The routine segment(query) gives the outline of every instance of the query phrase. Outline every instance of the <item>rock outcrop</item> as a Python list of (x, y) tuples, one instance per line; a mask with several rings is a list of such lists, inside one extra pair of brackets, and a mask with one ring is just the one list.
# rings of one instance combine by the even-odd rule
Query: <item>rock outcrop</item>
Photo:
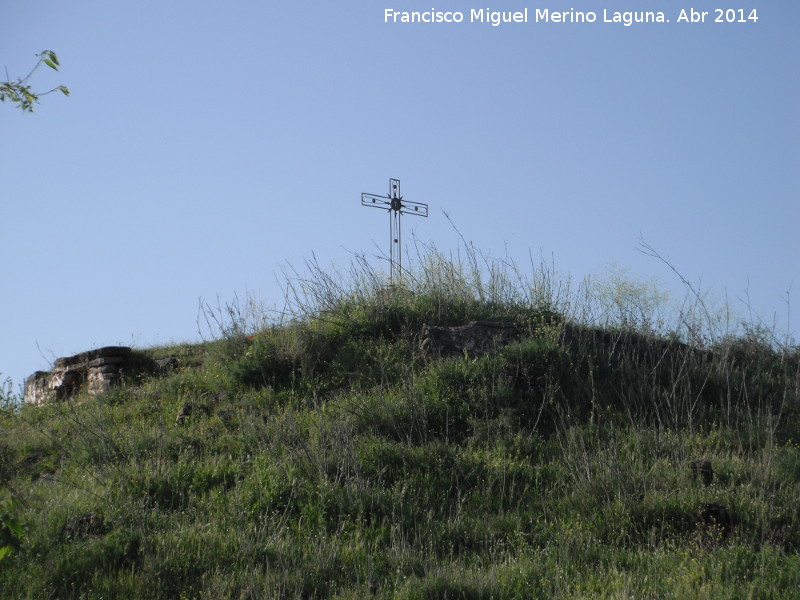
[(520, 331), (516, 324), (496, 321), (473, 321), (466, 325), (454, 327), (425, 325), (421, 335), (420, 348), (426, 355), (440, 357), (463, 357), (465, 353), (471, 357), (479, 356), (493, 351), (499, 347), (507, 345), (519, 337)]
[(66, 400), (85, 390), (90, 397), (102, 393), (119, 383), (126, 373), (143, 370), (142, 358), (133, 354), (131, 348), (122, 346), (110, 346), (84, 352), (70, 357), (56, 359), (51, 371), (37, 371), (25, 381), (24, 401), (40, 405), (55, 400)]

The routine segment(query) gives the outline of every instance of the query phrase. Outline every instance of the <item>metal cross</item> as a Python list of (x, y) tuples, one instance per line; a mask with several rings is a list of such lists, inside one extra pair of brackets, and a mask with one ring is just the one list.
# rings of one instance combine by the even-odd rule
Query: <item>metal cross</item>
[(386, 209), (390, 214), (390, 283), (394, 283), (395, 274), (399, 283), (402, 273), (401, 217), (404, 214), (428, 217), (428, 205), (423, 203), (404, 201), (400, 193), (400, 181), (396, 179), (390, 179), (390, 191), (388, 196), (380, 196), (366, 193), (362, 193), (361, 201), (362, 205), (372, 207)]

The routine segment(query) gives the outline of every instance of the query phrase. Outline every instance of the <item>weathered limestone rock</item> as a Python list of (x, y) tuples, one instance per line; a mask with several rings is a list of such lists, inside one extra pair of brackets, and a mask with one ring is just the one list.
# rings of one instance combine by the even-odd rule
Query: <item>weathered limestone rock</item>
[(179, 361), (173, 356), (164, 357), (155, 359), (155, 365), (159, 373), (166, 375), (172, 373), (177, 369), (179, 365)]
[[(54, 400), (65, 400), (75, 396), (79, 391), (84, 390), (91, 396), (101, 394), (120, 382), (124, 374), (135, 367), (131, 348), (122, 346), (109, 346), (81, 353), (70, 357), (60, 358), (55, 361), (52, 370), (48, 372), (38, 371), (29, 377), (25, 382), (24, 401), (39, 405)], [(136, 368), (141, 369), (140, 363)]]
[(520, 333), (518, 327), (512, 323), (493, 321), (473, 321), (466, 325), (453, 327), (425, 325), (422, 331), (420, 347), (425, 354), (446, 357), (457, 357), (466, 354), (473, 357), (482, 355), (493, 351), (497, 348), (507, 345), (516, 339)]

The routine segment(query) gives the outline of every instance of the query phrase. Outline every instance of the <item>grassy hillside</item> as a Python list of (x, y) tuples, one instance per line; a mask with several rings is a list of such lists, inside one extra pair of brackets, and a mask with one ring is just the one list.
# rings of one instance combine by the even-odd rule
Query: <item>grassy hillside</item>
[[(142, 374), (100, 397), (37, 408), (7, 403), (0, 413), (0, 480), (2, 484), (0, 586), (3, 598), (409, 598), (800, 598), (800, 359), (796, 347), (780, 346), (754, 326), (726, 336), (704, 327), (712, 322), (705, 305), (694, 322), (685, 309), (674, 327), (666, 327), (651, 288), (619, 279), (592, 295), (567, 294), (547, 270), (525, 281), (468, 256), (467, 266), (428, 256), (400, 290), (382, 290), (379, 276), (362, 267), (343, 280), (313, 268), (310, 277), (292, 279), (285, 296), (293, 317), (268, 325), (251, 306), (206, 307), (203, 320), (216, 329), (215, 339), (201, 344), (139, 350), (150, 357), (175, 356), (172, 370)], [(460, 325), (477, 319), (516, 323), (522, 335), (515, 342), (483, 356), (438, 357), (419, 350), (422, 325)]]

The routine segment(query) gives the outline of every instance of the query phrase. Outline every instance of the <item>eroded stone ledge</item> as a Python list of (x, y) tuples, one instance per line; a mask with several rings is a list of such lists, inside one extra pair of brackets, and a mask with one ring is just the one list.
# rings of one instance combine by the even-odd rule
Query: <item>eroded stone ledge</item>
[(85, 390), (88, 395), (93, 396), (103, 393), (121, 381), (124, 375), (130, 372), (143, 370), (142, 357), (134, 355), (130, 347), (120, 346), (108, 346), (55, 360), (52, 371), (37, 371), (25, 381), (24, 401), (39, 405), (52, 401), (66, 400)]
[(467, 355), (471, 357), (480, 356), (507, 345), (518, 338), (520, 334), (519, 328), (515, 324), (497, 321), (474, 321), (465, 325), (459, 326), (443, 326), (425, 325), (422, 330), (420, 348), (427, 356), (446, 357), (457, 357)]

